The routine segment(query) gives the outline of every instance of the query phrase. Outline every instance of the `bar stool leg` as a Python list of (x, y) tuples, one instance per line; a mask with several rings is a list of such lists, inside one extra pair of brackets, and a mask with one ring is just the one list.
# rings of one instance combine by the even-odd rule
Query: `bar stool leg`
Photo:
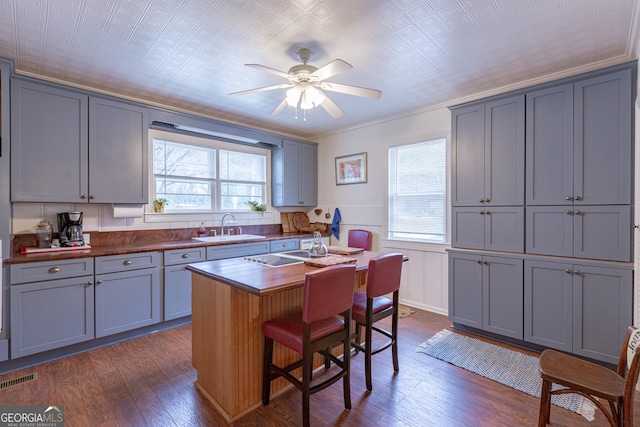
[(542, 383), (542, 387), (540, 401), (540, 407), (539, 416), (538, 427), (545, 427), (549, 423), (550, 417), (550, 401), (551, 397), (550, 393), (551, 383), (548, 379), (543, 379)]
[(372, 377), (371, 373), (372, 365), (372, 323), (370, 320), (365, 327), (365, 364), (366, 384), (367, 390), (371, 392), (372, 390)]
[(272, 362), (273, 348), (273, 340), (265, 336), (264, 344), (263, 363), (263, 376), (262, 399), (263, 405), (268, 405), (270, 401), (271, 377), (270, 367)]

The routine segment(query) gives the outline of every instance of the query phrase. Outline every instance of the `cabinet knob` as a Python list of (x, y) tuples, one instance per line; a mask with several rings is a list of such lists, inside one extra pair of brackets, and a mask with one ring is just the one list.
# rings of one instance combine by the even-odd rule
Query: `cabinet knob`
[(575, 200), (578, 201), (579, 201), (583, 200), (581, 196), (575, 196)]
[(479, 210), (479, 214), (481, 215), (484, 215), (485, 213), (485, 212), (481, 210), (480, 212)]
[(490, 201), (489, 197), (488, 199), (487, 197), (485, 200), (486, 203), (489, 203)]
[(570, 274), (573, 272), (569, 269), (565, 269), (565, 273)]
[(90, 195), (89, 198), (90, 199), (92, 200), (95, 199), (95, 195)]
[(567, 196), (564, 198), (568, 201), (572, 201), (573, 199), (573, 197), (571, 196)]
[(49, 272), (50, 273), (56, 273), (61, 271), (60, 267), (52, 267), (48, 270)]
[(96, 283), (97, 285), (102, 284), (102, 280), (97, 280)]
[(89, 281), (88, 283), (87, 281), (87, 286), (91, 286), (95, 283), (93, 281)]
[(132, 263), (132, 261), (130, 260), (125, 260), (123, 263), (123, 265), (131, 265)]
[(573, 211), (571, 210), (567, 210), (565, 213), (568, 215), (572, 215), (573, 213)]
[(490, 215), (491, 213), (491, 212), (487, 210), (486, 212), (485, 210), (485, 214), (487, 215)]
[(185, 253), (184, 255), (183, 253), (181, 257), (184, 259), (185, 259), (189, 258), (189, 254)]
[(582, 215), (583, 212), (579, 210), (576, 210), (575, 213), (577, 215)]
[(83, 194), (79, 197), (81, 197), (81, 199), (87, 199), (87, 195), (85, 194)]
[(479, 264), (482, 264), (482, 260), (479, 259), (475, 261)]
[(580, 275), (582, 274), (581, 271), (577, 270), (575, 270), (574, 273), (576, 275)]
[(488, 263), (485, 259), (483, 262), (484, 265), (487, 265)]
[(485, 201), (485, 200), (481, 198), (479, 201), (480, 203), (484, 203)]
[(287, 245), (288, 244), (284, 243), (283, 242), (282, 247), (287, 247)]

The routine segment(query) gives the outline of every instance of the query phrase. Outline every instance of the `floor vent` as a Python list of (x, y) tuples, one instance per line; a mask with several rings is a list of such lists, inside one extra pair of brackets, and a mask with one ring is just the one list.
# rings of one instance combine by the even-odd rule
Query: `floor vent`
[(15, 386), (28, 382), (33, 381), (37, 379), (37, 374), (35, 373), (31, 373), (33, 374), (24, 375), (24, 376), (9, 380), (1, 382), (0, 383), (0, 390), (2, 390)]

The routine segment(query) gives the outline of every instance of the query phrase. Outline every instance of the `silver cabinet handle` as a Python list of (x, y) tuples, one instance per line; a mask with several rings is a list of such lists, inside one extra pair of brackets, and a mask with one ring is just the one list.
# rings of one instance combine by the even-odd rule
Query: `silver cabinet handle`
[(564, 198), (568, 201), (572, 201), (573, 199), (573, 197), (571, 196), (567, 196)]
[(479, 213), (480, 215), (484, 215), (486, 213), (484, 211), (480, 211)]
[(485, 200), (486, 203), (489, 203), (490, 201), (489, 197), (488, 199), (487, 197)]
[(87, 199), (87, 195), (86, 194), (82, 194), (81, 197), (81, 199)]
[(574, 273), (576, 275), (580, 275), (582, 274), (581, 271), (577, 270), (575, 270)]
[(576, 210), (575, 213), (577, 215), (582, 215), (583, 212), (579, 210)]
[(102, 284), (102, 280), (97, 280), (96, 283), (97, 285)]
[(573, 272), (569, 269), (565, 269), (565, 273), (570, 274)]
[(184, 260), (185, 259), (189, 258), (189, 254), (186, 253), (181, 256)]
[(579, 201), (583, 200), (581, 196), (575, 196), (575, 200), (578, 201)]
[(479, 201), (480, 203), (484, 203), (485, 201), (485, 200), (481, 198)]
[(130, 260), (125, 260), (123, 263), (123, 265), (131, 265), (133, 262)]
[(51, 273), (56, 273), (61, 271), (61, 268), (56, 266), (57, 267), (52, 267), (48, 270), (50, 274)]
[(568, 209), (565, 213), (568, 215), (572, 215), (573, 213), (573, 211), (569, 210)]

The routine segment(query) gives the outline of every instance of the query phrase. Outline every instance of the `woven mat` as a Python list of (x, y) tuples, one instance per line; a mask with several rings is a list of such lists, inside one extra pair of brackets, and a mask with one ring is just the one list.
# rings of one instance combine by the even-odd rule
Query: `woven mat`
[[(442, 330), (426, 342), (417, 347), (415, 352), (420, 352), (444, 361), (498, 382), (528, 394), (539, 398), (542, 384), (539, 372), (539, 363), (537, 357), (531, 356), (447, 330)], [(552, 403), (581, 415), (591, 422), (595, 419), (595, 406), (588, 400), (577, 394), (552, 395)]]
[(399, 305), (398, 308), (399, 309), (398, 313), (398, 317), (401, 318), (405, 318), (415, 313), (415, 310), (410, 307), (402, 305)]

